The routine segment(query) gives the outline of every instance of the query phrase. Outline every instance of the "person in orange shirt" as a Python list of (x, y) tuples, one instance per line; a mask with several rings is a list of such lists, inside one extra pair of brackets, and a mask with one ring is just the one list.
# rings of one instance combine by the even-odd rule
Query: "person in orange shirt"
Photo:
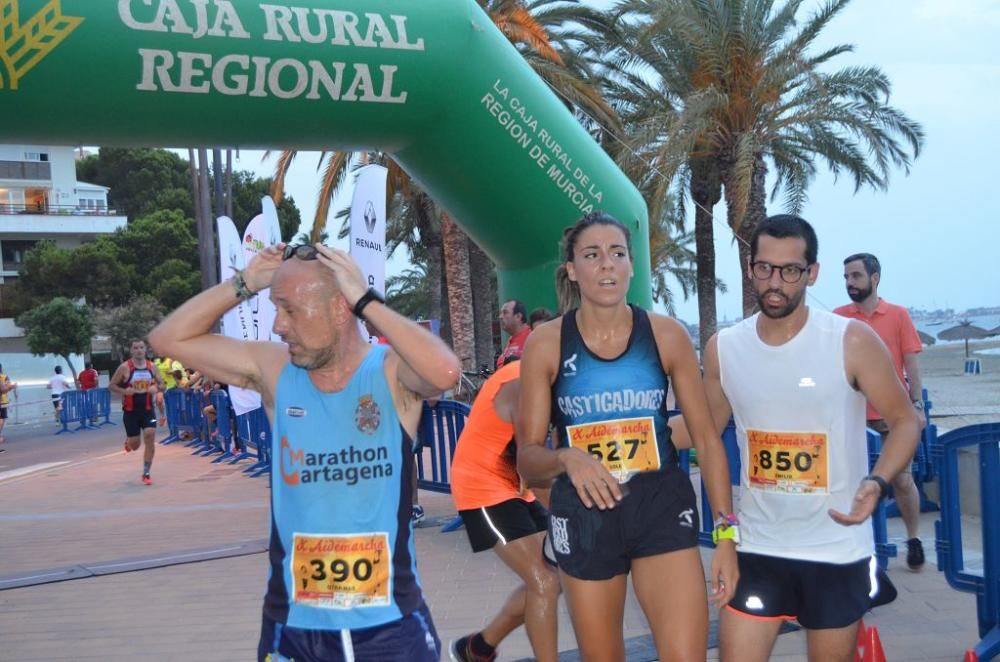
[(496, 659), (496, 647), (511, 631), (524, 624), (537, 661), (545, 662), (557, 660), (557, 606), (560, 590), (557, 570), (543, 559), (543, 543), (547, 526), (547, 511), (532, 492), (523, 486), (516, 469), (516, 448), (513, 425), (520, 391), (520, 362), (515, 354), (486, 381), (475, 401), (454, 453), (450, 476), (453, 499), (463, 521), (474, 553), (493, 549), (499, 558), (525, 582), (511, 594), (498, 615), (480, 632), (462, 637), (450, 644), (451, 659), (456, 662), (489, 661)]
[[(908, 391), (913, 405), (923, 415), (922, 385), (917, 355), (922, 349), (921, 341), (906, 308), (890, 303), (879, 297), (877, 291), (881, 276), (881, 266), (877, 257), (869, 253), (858, 253), (844, 259), (844, 275), (848, 295), (853, 303), (838, 307), (833, 311), (840, 315), (865, 322), (872, 327), (888, 348), (898, 377)], [(909, 466), (892, 480), (892, 485), (896, 502), (907, 531), (907, 565), (913, 571), (919, 570), (925, 562), (924, 552), (919, 536), (920, 497)], [(867, 425), (881, 434), (884, 439), (888, 429), (883, 417), (869, 402), (867, 406)]]
[(523, 351), (525, 342), (532, 329), (528, 322), (526, 306), (520, 300), (509, 300), (502, 305), (499, 314), (500, 325), (504, 332), (509, 335), (508, 341), (497, 359), (496, 368), (499, 369), (513, 357), (520, 357)]

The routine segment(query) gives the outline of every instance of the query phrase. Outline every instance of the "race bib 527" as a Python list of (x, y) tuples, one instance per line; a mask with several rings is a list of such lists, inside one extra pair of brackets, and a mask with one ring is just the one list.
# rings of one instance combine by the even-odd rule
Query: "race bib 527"
[(567, 436), (572, 446), (590, 454), (600, 461), (609, 472), (621, 483), (627, 482), (636, 473), (660, 470), (660, 457), (654, 420), (651, 416), (572, 425), (567, 427)]

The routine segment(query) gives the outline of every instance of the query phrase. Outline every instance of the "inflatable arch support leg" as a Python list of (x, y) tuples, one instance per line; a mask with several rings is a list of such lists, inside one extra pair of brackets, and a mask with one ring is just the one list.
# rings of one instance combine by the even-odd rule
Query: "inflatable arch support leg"
[(553, 278), (562, 229), (588, 211), (602, 208), (632, 228), (636, 270), (629, 300), (644, 306), (651, 305), (647, 213), (641, 195), (502, 35), (474, 0), (371, 0), (331, 3), (327, 0), (103, 0), (11, 0), (0, 36), (0, 143), (93, 144), (194, 146), (230, 145), (248, 148), (379, 149), (390, 153), (497, 263), (501, 296), (522, 298), (529, 307), (554, 304)]

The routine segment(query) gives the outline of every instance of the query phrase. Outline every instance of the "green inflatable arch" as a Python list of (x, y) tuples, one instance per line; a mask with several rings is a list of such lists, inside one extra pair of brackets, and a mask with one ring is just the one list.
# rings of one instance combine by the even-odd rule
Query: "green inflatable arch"
[(497, 263), (501, 296), (521, 298), (530, 307), (554, 304), (553, 276), (562, 229), (590, 210), (604, 209), (633, 228), (636, 270), (629, 300), (650, 306), (647, 211), (639, 193), (472, 0), (274, 0), (270, 2), (223, 0), (8, 0), (0, 5), (0, 142), (193, 146), (232, 145), (246, 148), (379, 149), (390, 153)]

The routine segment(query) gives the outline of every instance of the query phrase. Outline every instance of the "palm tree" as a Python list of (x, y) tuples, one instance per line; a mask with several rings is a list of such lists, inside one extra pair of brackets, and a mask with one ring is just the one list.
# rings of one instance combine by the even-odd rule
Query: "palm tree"
[(407, 317), (415, 319), (429, 319), (430, 301), (430, 281), (427, 274), (425, 261), (415, 256), (410, 266), (399, 274), (386, 278), (386, 301), (394, 310)]
[(739, 242), (744, 314), (751, 314), (756, 302), (745, 273), (749, 236), (766, 215), (768, 169), (776, 173), (770, 200), (784, 192), (786, 209), (797, 213), (806, 202), (806, 191), (817, 173), (816, 160), (822, 160), (835, 175), (845, 173), (853, 180), (856, 191), (865, 186), (885, 191), (891, 169), (898, 166), (908, 173), (912, 159), (918, 156), (924, 140), (921, 126), (888, 103), (892, 86), (887, 76), (877, 67), (849, 67), (828, 72), (831, 60), (853, 49), (848, 45), (838, 45), (813, 55), (809, 52), (819, 34), (851, 0), (829, 0), (797, 30), (796, 17), (804, 0), (789, 0), (776, 7), (774, 0), (627, 0), (620, 5), (621, 14), (640, 19), (631, 25), (636, 41), (659, 53), (669, 53), (686, 68), (681, 125), (695, 133), (691, 142), (717, 168), (725, 193), (729, 225)]
[[(473, 298), (469, 296), (470, 271), (468, 237), (443, 209), (430, 214), (431, 200), (387, 154), (375, 152), (330, 151), (322, 153), (318, 167), (324, 169), (313, 230), (314, 237), (326, 223), (330, 203), (354, 164), (380, 162), (390, 170), (387, 191), (387, 211), (398, 193), (401, 197), (401, 204), (417, 211), (413, 218), (424, 222), (412, 233), (406, 226), (398, 228), (408, 246), (413, 247), (411, 241), (423, 243), (425, 248), (438, 243), (441, 247), (442, 262), (436, 262), (434, 252), (428, 249), (428, 278), (433, 284), (441, 281), (437, 274), (447, 274), (448, 315), (438, 314), (438, 319), (449, 318), (453, 348), (471, 370), (478, 358), (473, 335), (488, 337), (492, 343), (492, 322), (497, 306), (482, 306), (481, 310), (491, 313), (487, 324), (484, 311), (479, 317), (480, 324), (474, 324)], [(585, 21), (593, 18), (589, 11), (580, 7), (577, 0), (478, 0), (491, 19), (546, 82), (570, 105), (578, 105), (610, 124), (617, 125), (617, 119), (590, 81), (587, 60), (573, 54), (575, 41), (586, 37), (577, 33), (556, 34), (556, 28), (575, 14)], [(278, 202), (283, 190), (285, 176), (297, 152), (287, 149), (278, 156), (271, 196)], [(435, 308), (432, 297), (432, 314), (445, 312)], [(486, 354), (485, 347), (478, 354)]]
[[(676, 315), (675, 303), (676, 298), (670, 286), (671, 279), (679, 287), (681, 296), (686, 300), (693, 292), (700, 292), (695, 251), (691, 245), (695, 238), (693, 233), (684, 231), (685, 212), (683, 207), (676, 203), (676, 197), (670, 194), (662, 204), (663, 210), (658, 222), (650, 222), (649, 233), (653, 299), (664, 304), (668, 314)], [(713, 279), (706, 286), (709, 290), (726, 292), (725, 283)]]
[[(649, 29), (658, 3), (625, 2), (601, 22), (589, 26), (598, 34), (609, 57), (605, 80), (606, 96), (621, 117), (624, 127), (623, 140), (606, 146), (618, 164), (642, 192), (652, 219), (663, 219), (675, 206), (680, 223), (674, 226), (682, 231), (686, 194), (694, 203), (695, 270), (693, 288), (698, 298), (700, 343), (703, 347), (717, 325), (716, 290), (722, 288), (715, 275), (714, 220), (713, 209), (722, 197), (722, 179), (714, 148), (708, 138), (711, 125), (706, 109), (713, 101), (696, 88), (696, 64), (694, 54), (669, 32), (662, 34)], [(654, 243), (651, 247), (654, 274), (660, 268), (656, 260), (657, 249)], [(658, 223), (650, 222), (652, 241)], [(654, 287), (660, 280), (654, 275)]]

